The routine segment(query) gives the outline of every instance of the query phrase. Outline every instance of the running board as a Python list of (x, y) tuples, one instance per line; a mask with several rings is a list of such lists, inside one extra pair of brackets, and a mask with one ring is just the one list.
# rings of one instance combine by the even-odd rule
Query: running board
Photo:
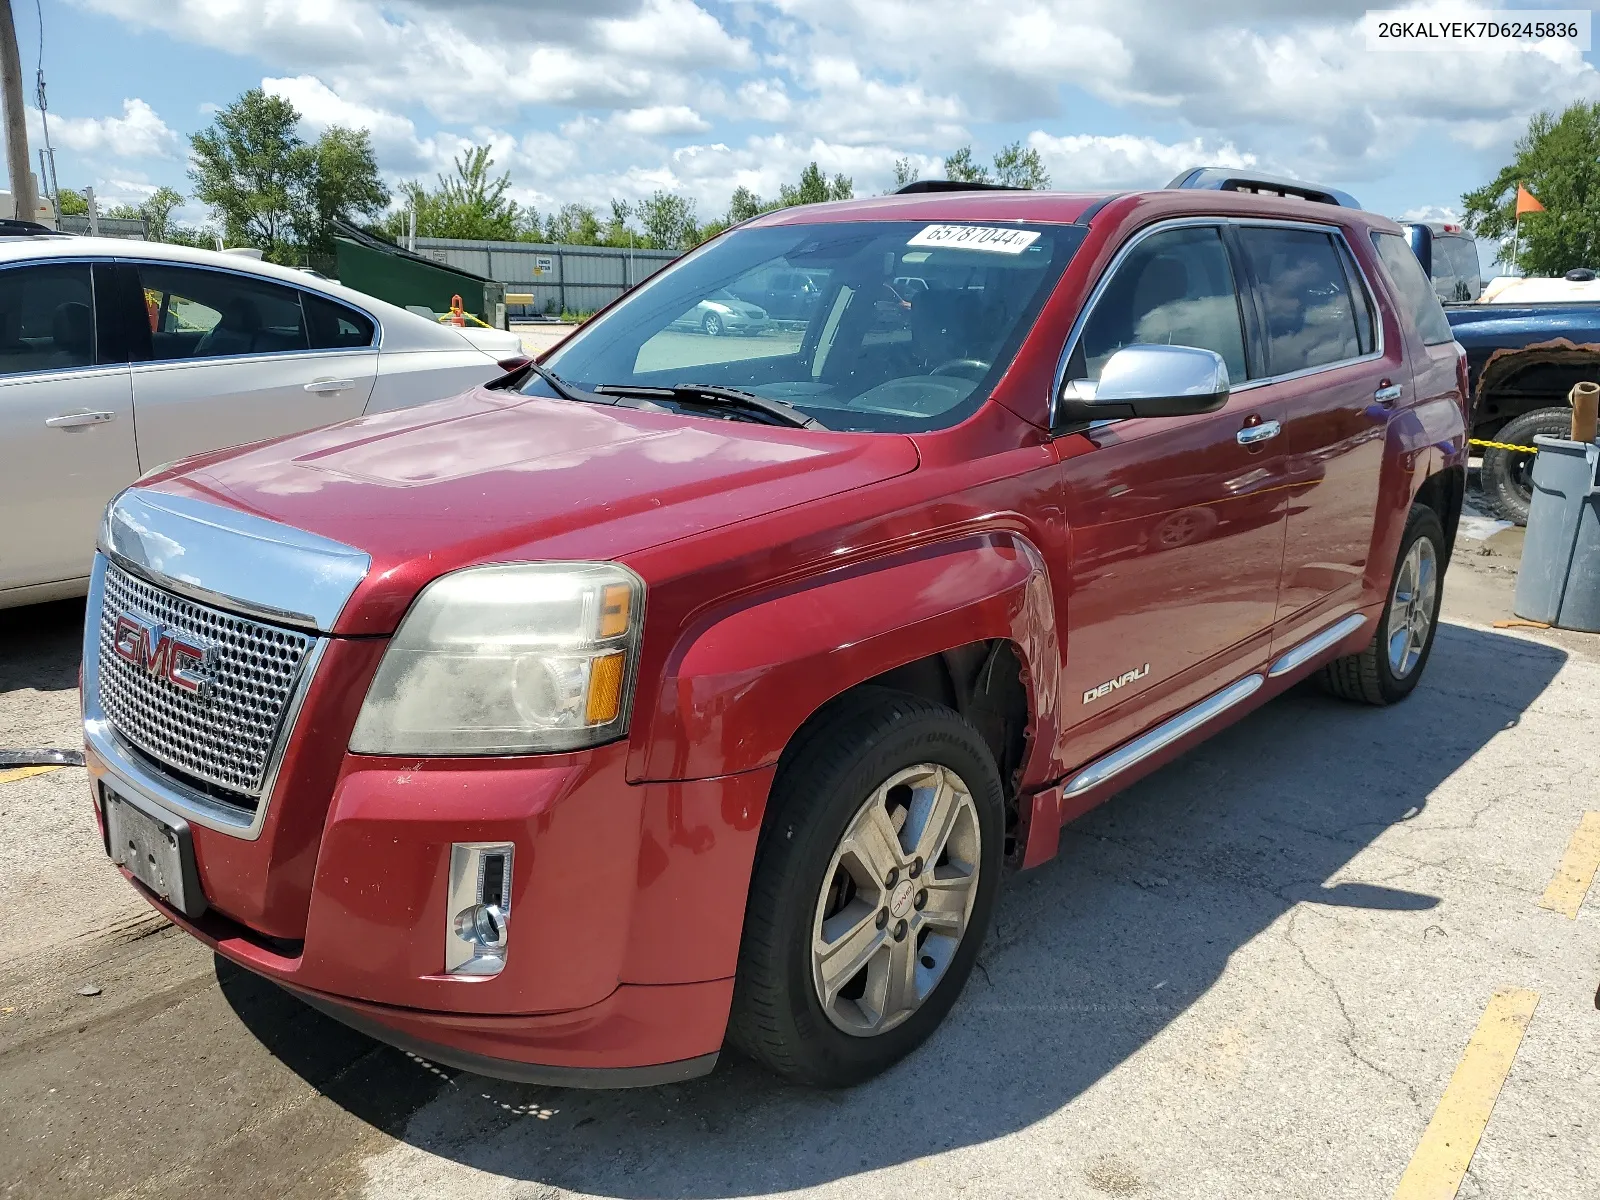
[(1268, 678), (1277, 678), (1291, 672), (1348, 637), (1366, 624), (1368, 618), (1358, 613), (1348, 616), (1320, 633), (1292, 648), (1276, 660), (1267, 671)]
[(1106, 782), (1186, 736), (1248, 698), (1261, 688), (1268, 678), (1278, 678), (1293, 671), (1345, 639), (1366, 624), (1367, 618), (1360, 614), (1351, 614), (1320, 633), (1294, 647), (1276, 660), (1265, 674), (1252, 674), (1201, 701), (1123, 746), (1095, 761), (1071, 779), (1063, 790), (1063, 799), (1074, 797)]
[(1115, 751), (1097, 760), (1071, 779), (1062, 793), (1064, 798), (1074, 797), (1113, 778), (1184, 737), (1251, 696), (1263, 686), (1265, 679), (1261, 674), (1252, 674), (1194, 705)]

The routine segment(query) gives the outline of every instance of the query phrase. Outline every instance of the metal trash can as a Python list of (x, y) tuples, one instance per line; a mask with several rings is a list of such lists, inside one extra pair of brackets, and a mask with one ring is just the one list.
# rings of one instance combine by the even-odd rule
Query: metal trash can
[(1600, 633), (1600, 489), (1596, 482), (1600, 445), (1540, 435), (1533, 440), (1540, 451), (1535, 459), (1532, 481), (1533, 493), (1513, 605), (1516, 616), (1571, 630)]

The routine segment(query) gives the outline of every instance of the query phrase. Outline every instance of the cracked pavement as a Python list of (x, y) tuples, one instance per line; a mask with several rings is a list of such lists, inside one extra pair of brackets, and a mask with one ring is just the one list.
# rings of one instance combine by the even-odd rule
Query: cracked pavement
[[(1469, 545), (1446, 577), (1444, 626), (1425, 680), (1411, 701), (1387, 711), (1350, 707), (1303, 688), (1269, 705), (1065, 830), (1057, 860), (1009, 882), (978, 967), (949, 1021), (928, 1045), (882, 1079), (845, 1093), (789, 1089), (729, 1055), (706, 1080), (609, 1095), (520, 1086), (436, 1069), (329, 1022), (273, 988), (222, 964), (149, 912), (101, 857), (80, 769), (63, 769), (0, 787), (0, 1196), (461, 1197), (725, 1197), (769, 1194), (1353, 1199), (1390, 1195), (1494, 989), (1530, 987), (1542, 998), (1459, 1195), (1505, 1200), (1600, 1197), (1600, 1011), (1600, 893), (1571, 920), (1536, 906), (1584, 809), (1600, 807), (1600, 637), (1489, 627), (1509, 612), (1515, 560)], [(64, 604), (0, 616), (0, 743), (74, 744), (76, 640), (81, 610)]]

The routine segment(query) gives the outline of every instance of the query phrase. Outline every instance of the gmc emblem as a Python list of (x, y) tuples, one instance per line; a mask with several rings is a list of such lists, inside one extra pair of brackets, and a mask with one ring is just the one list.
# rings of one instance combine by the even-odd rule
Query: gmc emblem
[(132, 613), (124, 612), (118, 616), (115, 628), (113, 648), (117, 656), (184, 691), (201, 696), (206, 695), (212, 684), (217, 652), (215, 647), (191, 642), (178, 634), (167, 631), (164, 626)]

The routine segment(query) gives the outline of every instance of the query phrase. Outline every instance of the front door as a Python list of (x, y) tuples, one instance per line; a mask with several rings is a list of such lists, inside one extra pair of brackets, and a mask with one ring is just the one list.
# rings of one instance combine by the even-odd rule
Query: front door
[(113, 340), (97, 335), (96, 309), (105, 310), (105, 279), (97, 296), (89, 263), (59, 262), (16, 266), (0, 270), (0, 444), (6, 448), (0, 476), (0, 590), (88, 578), (102, 510), (111, 496), (138, 477), (129, 375), (125, 356), (110, 352)]
[[(1069, 627), (1062, 705), (1070, 761), (1083, 762), (1159, 719), (1259, 668), (1266, 658), (1276, 605), (1284, 531), (1280, 403), (1260, 391), (1242, 390), (1216, 413), (1176, 418), (1137, 418), (1098, 425), (1083, 433), (1058, 439), (1070, 529), (1069, 593), (1060, 602)], [(1187, 345), (1214, 350), (1224, 358), (1234, 383), (1248, 381), (1243, 315), (1231, 260), (1218, 227), (1184, 226), (1150, 233), (1131, 248), (1095, 303), (1069, 364), (1068, 379), (1095, 379), (1110, 354), (1125, 345), (1144, 343)]]
[(362, 415), (373, 388), (379, 352), (375, 346), (321, 348), (312, 303), (297, 289), (241, 273), (162, 263), (138, 263), (149, 331), (148, 361), (134, 364), (133, 381), (140, 461), (145, 470), (188, 455), (301, 431)]

